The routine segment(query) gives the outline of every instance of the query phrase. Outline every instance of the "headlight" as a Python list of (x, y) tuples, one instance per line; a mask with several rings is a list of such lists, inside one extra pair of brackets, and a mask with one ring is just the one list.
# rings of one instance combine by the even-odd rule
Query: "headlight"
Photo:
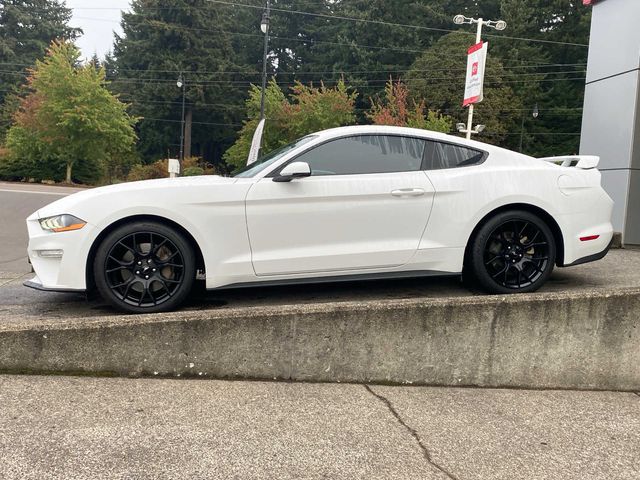
[(72, 215), (66, 214), (40, 219), (39, 220), (40, 225), (43, 230), (54, 232), (62, 232), (82, 229), (87, 224), (84, 221)]

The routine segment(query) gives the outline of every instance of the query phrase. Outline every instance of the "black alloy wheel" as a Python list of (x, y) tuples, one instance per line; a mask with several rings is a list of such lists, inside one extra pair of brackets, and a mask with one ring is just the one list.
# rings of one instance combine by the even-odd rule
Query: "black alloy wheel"
[(95, 259), (94, 268), (96, 284), (101, 295), (118, 309), (132, 313), (147, 313), (171, 310), (183, 302), (191, 289), (195, 278), (195, 261), (192, 249), (188, 242), (176, 231), (159, 223), (140, 222), (120, 227), (106, 237), (99, 248)]
[(474, 240), (471, 253), (473, 270), (476, 278), (484, 289), (492, 293), (532, 292), (540, 288), (550, 275), (554, 267), (556, 256), (556, 248), (553, 235), (549, 228), (540, 218), (526, 211), (502, 212), (491, 219), (481, 227)]

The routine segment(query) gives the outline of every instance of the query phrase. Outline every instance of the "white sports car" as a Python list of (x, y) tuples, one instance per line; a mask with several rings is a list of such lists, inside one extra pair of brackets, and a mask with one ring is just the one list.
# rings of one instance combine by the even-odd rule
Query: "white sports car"
[(29, 257), (37, 276), (25, 284), (41, 290), (80, 291), (95, 289), (116, 308), (135, 313), (164, 311), (176, 308), (184, 301), (197, 279), (205, 280), (207, 289), (306, 282), (467, 274), (489, 293), (533, 292), (547, 280), (555, 265), (564, 267), (600, 259), (608, 252), (613, 234), (611, 220), (613, 202), (599, 184), (598, 157), (583, 156), (537, 159), (483, 143), (428, 131), (394, 127), (359, 126), (333, 129), (309, 135), (263, 157), (232, 177), (208, 176), (145, 181), (98, 188), (77, 193), (50, 204), (28, 218)]

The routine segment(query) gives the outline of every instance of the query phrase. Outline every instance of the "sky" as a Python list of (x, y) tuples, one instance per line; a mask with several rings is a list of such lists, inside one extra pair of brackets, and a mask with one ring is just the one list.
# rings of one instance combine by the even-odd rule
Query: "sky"
[(66, 5), (73, 10), (73, 16), (70, 25), (74, 27), (80, 27), (85, 32), (76, 42), (85, 58), (91, 58), (95, 52), (101, 58), (113, 48), (114, 32), (121, 33), (120, 23), (121, 11), (129, 8), (130, 0), (66, 0)]

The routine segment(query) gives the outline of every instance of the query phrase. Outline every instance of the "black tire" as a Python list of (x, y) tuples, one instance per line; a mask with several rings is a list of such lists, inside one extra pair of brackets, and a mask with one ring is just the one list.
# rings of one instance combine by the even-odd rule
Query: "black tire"
[(540, 288), (552, 273), (556, 258), (556, 247), (554, 237), (550, 228), (541, 218), (527, 211), (514, 210), (499, 213), (484, 223), (471, 241), (468, 261), (472, 276), (483, 290), (489, 293), (502, 294), (533, 292)]
[(183, 303), (193, 287), (196, 273), (196, 265), (195, 255), (191, 246), (184, 236), (173, 229), (160, 223), (149, 221), (137, 221), (120, 226), (106, 236), (98, 247), (94, 260), (94, 275), (96, 287), (102, 298), (119, 310), (129, 313), (152, 313), (173, 310)]

